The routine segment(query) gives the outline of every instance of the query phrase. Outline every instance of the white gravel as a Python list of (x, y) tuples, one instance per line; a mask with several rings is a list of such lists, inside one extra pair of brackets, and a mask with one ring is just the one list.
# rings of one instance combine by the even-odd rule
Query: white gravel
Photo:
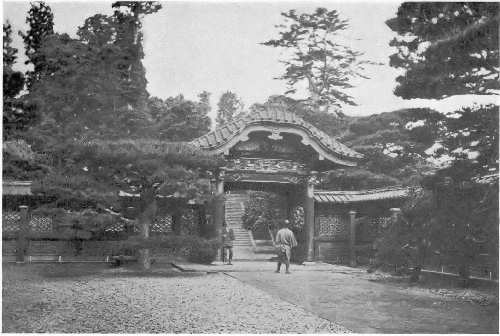
[(237, 280), (222, 274), (215, 274), (206, 276), (186, 277), (146, 277), (116, 277), (84, 276), (77, 279), (72, 278), (38, 279), (34, 281), (25, 278), (15, 282), (4, 283), (3, 294), (3, 332), (98, 333), (340, 333), (349, 331), (344, 328)]

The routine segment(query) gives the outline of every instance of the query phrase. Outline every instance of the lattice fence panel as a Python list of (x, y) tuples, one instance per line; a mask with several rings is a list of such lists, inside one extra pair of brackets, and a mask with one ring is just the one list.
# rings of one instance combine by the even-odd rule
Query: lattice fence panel
[(106, 227), (104, 231), (106, 232), (117, 233), (124, 232), (126, 229), (125, 223), (118, 221), (117, 221)]
[(149, 230), (153, 233), (168, 233), (172, 232), (172, 216), (168, 215), (164, 215), (166, 216), (161, 216), (155, 217), (151, 226), (151, 230)]
[(375, 218), (371, 218), (371, 225), (373, 229), (374, 232), (379, 233), (390, 224), (391, 218), (392, 217), (373, 217)]
[(318, 232), (319, 236), (327, 236), (331, 237), (336, 236), (345, 236), (348, 234), (346, 222), (341, 218), (343, 217), (336, 215), (323, 216), (319, 216), (319, 225)]
[(32, 216), (29, 225), (30, 230), (34, 232), (40, 232), (38, 233), (48, 232), (52, 232), (53, 228), (53, 222), (51, 218), (47, 217), (36, 216)]
[(3, 212), (2, 215), (2, 230), (5, 232), (12, 232), (19, 231), (20, 229), (20, 221), (21, 217), (19, 212)]

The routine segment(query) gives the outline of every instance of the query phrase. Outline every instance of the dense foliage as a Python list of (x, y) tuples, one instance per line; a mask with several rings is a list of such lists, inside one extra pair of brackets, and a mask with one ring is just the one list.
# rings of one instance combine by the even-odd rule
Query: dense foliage
[[(211, 196), (209, 174), (221, 165), (219, 158), (206, 155), (184, 142), (173, 143), (164, 140), (190, 140), (208, 131), (210, 124), (207, 114), (210, 109), (208, 92), (201, 92), (199, 102), (187, 101), (181, 96), (164, 101), (149, 98), (146, 88), (141, 29), (143, 17), (159, 10), (162, 6), (153, 2), (118, 2), (113, 4), (114, 13), (109, 16), (98, 14), (87, 19), (78, 30), (78, 38), (71, 38), (66, 34), (42, 33), (48, 24), (38, 22), (52, 18), (49, 7), (42, 3), (32, 8), (28, 20), (44, 27), (39, 29), (32, 25), (25, 39), (33, 40), (32, 34), (37, 34), (36, 44), (26, 42), (30, 61), (35, 64), (36, 76), (32, 75), (28, 92), (22, 97), (22, 101), (31, 104), (40, 118), (15, 135), (21, 139), (4, 144), (4, 177), (33, 180), (33, 193), (45, 197), (45, 203), (33, 211), (38, 214), (53, 217), (57, 227), (67, 228), (57, 234), (78, 240), (101, 236), (105, 228), (119, 221), (138, 226), (142, 235), (146, 240), (160, 199), (184, 200), (178, 206), (180, 212), (181, 204), (207, 201)], [(4, 44), (4, 68), (11, 67), (16, 52), (10, 48), (9, 27), (3, 29), (7, 38)], [(133, 199), (137, 215), (135, 221), (125, 217), (125, 198)], [(143, 247), (141, 251), (145, 268), (149, 263), (149, 252)], [(207, 256), (211, 245), (199, 241), (198, 246)], [(195, 259), (204, 258), (198, 254)]]
[(402, 213), (396, 220), (389, 222), (387, 227), (383, 229), (382, 234), (375, 240), (376, 256), (378, 266), (383, 265), (394, 266), (401, 271), (407, 270), (411, 268), (414, 272), (412, 280), (417, 280), (422, 269), (429, 261), (432, 254), (440, 252), (441, 247), (437, 242), (439, 238), (435, 236), (438, 224), (435, 214), (435, 203), (432, 194), (427, 191), (421, 189), (419, 190), (414, 190), (402, 208)]
[(62, 137), (87, 135), (93, 137), (108, 137), (139, 136), (147, 134), (145, 129), (152, 123), (147, 106), (147, 97), (145, 72), (142, 62), (144, 55), (142, 49), (141, 16), (156, 12), (160, 7), (148, 2), (121, 4), (131, 10), (117, 8), (112, 16), (98, 14), (87, 19), (77, 32), (78, 39), (71, 38), (66, 34), (45, 34), (31, 53), (39, 65), (36, 78), (32, 83), (26, 99), (36, 106), (43, 119), (42, 125), (51, 133), (56, 133)]
[[(487, 254), (493, 264), (493, 269), (498, 269), (498, 113), (498, 106), (490, 105), (462, 109), (448, 115), (414, 121), (410, 127), (418, 130), (419, 138), (425, 146), (416, 152), (432, 167), (420, 180), (425, 192), (416, 200), (410, 198), (402, 217), (406, 224), (397, 227), (398, 232), (389, 230), (381, 239), (386, 241), (380, 245), (379, 259), (386, 262), (394, 262), (394, 257), (411, 256), (405, 251), (410, 247), (415, 251), (412, 265), (419, 269), (430, 252), (437, 254), (444, 263), (455, 266), (458, 272), (464, 279), (468, 278), (470, 265), (476, 263), (481, 254)], [(400, 35), (390, 43), (398, 48), (398, 52), (391, 56), (391, 66), (406, 69), (405, 74), (397, 78), (399, 84), (394, 93), (404, 98), (439, 98), (463, 94), (490, 94), (498, 92), (498, 3), (445, 2), (441, 3), (426, 2), (422, 3), (403, 3), (398, 10), (397, 17), (387, 21), (388, 26)], [(395, 155), (399, 157), (406, 146), (397, 146)], [(418, 208), (415, 217), (413, 208)]]
[(181, 235), (179, 236), (165, 236), (153, 237), (148, 239), (144, 239), (140, 237), (131, 237), (121, 243), (121, 249), (129, 253), (145, 247), (151, 249), (157, 249), (168, 250), (169, 254), (174, 256), (185, 257), (191, 262), (209, 264), (215, 260), (219, 243), (215, 240), (205, 239), (198, 236), (190, 235)]
[(188, 141), (205, 134), (210, 130), (211, 121), (208, 115), (210, 111), (210, 100), (209, 102), (210, 93), (204, 91), (198, 95), (199, 99), (198, 102), (185, 99), (183, 95), (179, 95), (175, 97), (170, 97), (165, 100), (155, 97), (149, 98), (148, 105), (153, 122), (148, 131), (148, 135), (155, 138), (172, 141)]
[(400, 5), (396, 17), (387, 21), (387, 25), (400, 36), (391, 41), (390, 45), (396, 47), (398, 51), (390, 57), (390, 66), (405, 69), (405, 74), (397, 78), (398, 85), (394, 93), (406, 99), (417, 98), (440, 98), (460, 94), (489, 94), (500, 89), (499, 81), (499, 18), (498, 14), (499, 6), (497, 2), (407, 2)]
[(282, 204), (282, 200), (277, 194), (269, 192), (262, 192), (254, 191), (249, 193), (249, 199), (245, 204), (245, 211), (242, 218), (243, 225), (247, 230), (258, 231), (265, 231), (269, 230), (271, 232), (279, 228), (285, 218), (283, 213)]

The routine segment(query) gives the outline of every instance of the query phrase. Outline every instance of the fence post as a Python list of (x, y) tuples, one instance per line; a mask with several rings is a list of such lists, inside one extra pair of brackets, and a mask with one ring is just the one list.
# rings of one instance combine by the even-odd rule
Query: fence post
[(349, 210), (350, 228), (349, 250), (350, 260), (350, 266), (354, 268), (357, 264), (355, 247), (356, 239), (355, 233), (356, 235), (356, 211), (352, 210), (350, 212)]
[(20, 212), (20, 225), (17, 237), (16, 245), (17, 257), (17, 262), (24, 262), (24, 260), (27, 248), (27, 239), (26, 237), (29, 229), (28, 206), (24, 205), (19, 206)]
[(391, 214), (391, 218), (393, 221), (397, 220), (401, 213), (401, 209), (399, 208), (390, 208)]

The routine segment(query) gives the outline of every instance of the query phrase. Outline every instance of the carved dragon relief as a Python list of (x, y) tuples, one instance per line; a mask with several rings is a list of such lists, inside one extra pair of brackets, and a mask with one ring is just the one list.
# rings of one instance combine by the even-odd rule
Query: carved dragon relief
[(298, 176), (287, 174), (270, 174), (255, 172), (228, 172), (224, 178), (224, 182), (270, 182), (281, 183), (304, 184), (305, 182), (305, 176)]
[(251, 171), (273, 173), (286, 172), (303, 175), (307, 174), (309, 170), (306, 164), (291, 160), (271, 159), (249, 158), (241, 158), (235, 159), (229, 161), (226, 167), (227, 170), (238, 171)]

